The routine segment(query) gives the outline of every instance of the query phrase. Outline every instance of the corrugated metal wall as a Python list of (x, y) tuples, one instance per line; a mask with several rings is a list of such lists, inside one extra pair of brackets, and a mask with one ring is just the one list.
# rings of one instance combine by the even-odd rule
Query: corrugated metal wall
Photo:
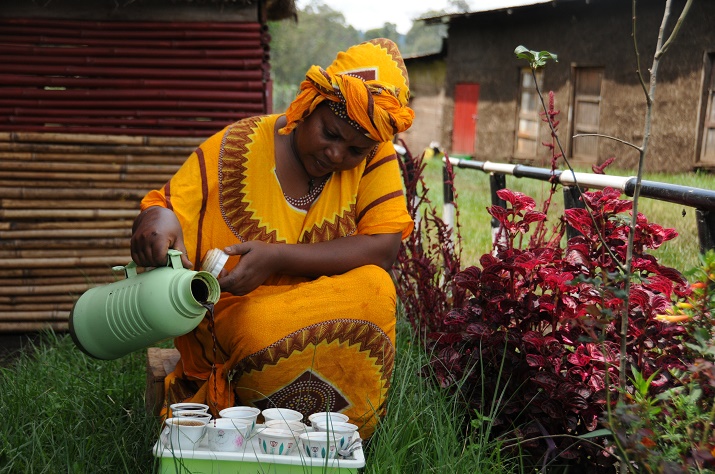
[(266, 112), (266, 82), (268, 78), (268, 36), (260, 23), (99, 22), (38, 19), (0, 19), (0, 235), (0, 332), (25, 332), (50, 327), (65, 331), (71, 305), (86, 289), (124, 276), (112, 274), (111, 266), (126, 264), (130, 259), (128, 247), (131, 228), (141, 197), (149, 190), (163, 185), (203, 138), (240, 118)]

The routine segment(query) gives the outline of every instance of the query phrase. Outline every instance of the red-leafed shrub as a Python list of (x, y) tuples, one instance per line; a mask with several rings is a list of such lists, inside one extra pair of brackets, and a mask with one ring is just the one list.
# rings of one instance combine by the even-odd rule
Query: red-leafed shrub
[[(433, 356), (431, 372), (441, 386), (458, 390), (480, 417), (488, 417), (495, 433), (516, 433), (522, 450), (545, 462), (558, 457), (601, 466), (614, 464), (613, 450), (604, 448), (605, 438), (587, 436), (598, 428), (610, 399), (613, 407), (618, 396), (621, 316), (625, 299), (624, 270), (619, 262), (625, 262), (632, 202), (620, 199), (620, 192), (610, 189), (582, 194), (588, 209), (568, 209), (551, 232), (540, 232), (520, 249), (521, 236), (539, 224), (542, 230), (547, 215), (537, 210), (533, 198), (505, 188), (498, 194), (508, 205), (504, 208), (493, 206), (487, 211), (501, 223), (501, 233), (492, 253), (481, 256), (480, 265), (458, 271), (458, 261), (449, 231), (433, 212), (421, 221), (437, 229), (431, 233), (423, 229), (401, 250), (397, 290), (413, 327), (425, 336), (425, 346)], [(645, 378), (654, 374), (650, 389), (656, 394), (674, 386), (672, 372), (687, 369), (683, 339), (686, 334), (684, 327), (655, 318), (671, 308), (674, 300), (688, 295), (690, 288), (679, 271), (661, 265), (648, 251), (677, 236), (676, 232), (651, 223), (639, 213), (634, 243), (628, 314), (627, 362)], [(566, 224), (581, 232), (562, 245)], [(424, 241), (426, 235), (437, 235), (433, 241)], [(415, 159), (418, 171), (423, 164)]]

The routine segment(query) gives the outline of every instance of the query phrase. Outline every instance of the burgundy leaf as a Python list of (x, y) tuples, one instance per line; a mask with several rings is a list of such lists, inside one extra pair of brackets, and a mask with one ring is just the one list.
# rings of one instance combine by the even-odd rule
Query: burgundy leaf
[(541, 368), (546, 366), (546, 360), (543, 356), (534, 354), (527, 354), (526, 357), (526, 361), (527, 363), (530, 367)]

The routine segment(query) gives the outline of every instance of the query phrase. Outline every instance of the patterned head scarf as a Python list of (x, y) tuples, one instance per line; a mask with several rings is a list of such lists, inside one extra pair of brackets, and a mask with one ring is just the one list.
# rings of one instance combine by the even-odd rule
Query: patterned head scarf
[(322, 102), (327, 100), (335, 114), (347, 120), (371, 139), (380, 142), (391, 140), (395, 134), (406, 130), (411, 126), (415, 113), (407, 106), (410, 96), (408, 75), (400, 53), (395, 43), (388, 39), (381, 38), (371, 40), (351, 47), (344, 52), (340, 52), (334, 62), (326, 69), (314, 65), (308, 71), (305, 79), (301, 84), (299, 93), (286, 111), (287, 125), (278, 131), (282, 134), (288, 134)]

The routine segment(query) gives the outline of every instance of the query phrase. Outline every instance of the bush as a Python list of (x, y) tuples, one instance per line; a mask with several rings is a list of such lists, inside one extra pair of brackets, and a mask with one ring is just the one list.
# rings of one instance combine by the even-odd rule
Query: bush
[[(700, 426), (712, 437), (706, 409), (712, 406), (712, 385), (706, 397), (702, 382), (712, 383), (712, 359), (697, 358), (694, 347), (700, 343), (700, 354), (712, 351), (712, 335), (695, 332), (690, 326), (677, 323), (675, 303), (698, 295), (679, 271), (662, 265), (647, 252), (676, 237), (677, 232), (649, 222), (639, 213), (629, 281), (625, 279), (626, 270), (617, 262), (625, 262), (632, 202), (620, 199), (619, 191), (606, 189), (582, 194), (588, 209), (570, 209), (549, 232), (545, 231), (546, 213), (537, 211), (534, 199), (517, 192), (502, 189), (498, 196), (508, 203), (505, 208), (493, 206), (488, 212), (501, 223), (501, 235), (492, 253), (481, 256), (480, 266), (459, 270), (459, 252), (451, 232), (429, 207), (412, 238), (404, 245), (399, 257), (398, 292), (414, 330), (426, 336), (426, 349), (432, 356), (430, 373), (440, 386), (452, 389), (466, 399), (475, 420), (489, 419), (496, 437), (517, 436), (519, 449), (542, 467), (552, 463), (577, 463), (595, 470), (614, 465), (618, 459), (630, 459), (641, 466), (678, 457), (684, 448), (665, 447), (658, 460), (643, 458), (633, 446), (644, 432), (655, 433), (673, 426), (672, 418), (693, 400), (707, 400), (698, 412)], [(425, 190), (418, 177), (423, 162), (408, 155), (407, 191), (415, 217), (420, 203), (427, 203)], [(632, 371), (623, 394), (618, 390), (622, 313), (628, 300), (626, 360)], [(642, 416), (643, 399), (671, 403), (649, 418)], [(700, 443), (694, 455), (701, 467), (707, 465), (707, 442)], [(581, 233), (562, 245), (566, 224)], [(629, 420), (635, 416), (650, 423), (643, 431)], [(692, 380), (698, 380), (701, 392), (693, 392)], [(628, 405), (615, 404), (621, 394)], [(522, 244), (527, 231), (532, 238)]]

